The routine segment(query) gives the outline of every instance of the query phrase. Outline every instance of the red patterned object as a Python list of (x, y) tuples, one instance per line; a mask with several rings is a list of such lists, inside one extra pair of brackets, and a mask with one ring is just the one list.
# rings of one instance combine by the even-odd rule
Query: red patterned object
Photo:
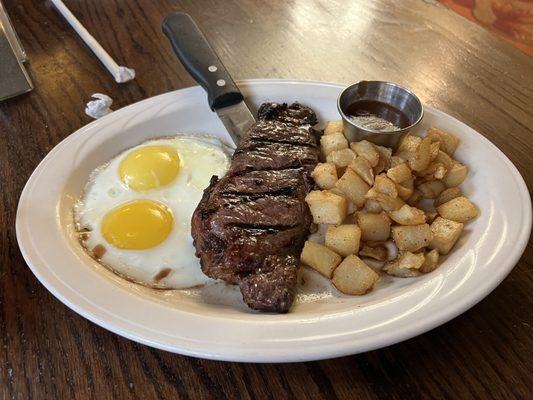
[(466, 18), (483, 26), (505, 39), (529, 55), (533, 55), (533, 0), (438, 0), (443, 4)]

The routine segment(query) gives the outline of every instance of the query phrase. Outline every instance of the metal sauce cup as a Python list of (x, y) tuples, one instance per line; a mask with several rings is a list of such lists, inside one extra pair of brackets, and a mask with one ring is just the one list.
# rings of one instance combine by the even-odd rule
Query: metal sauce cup
[[(395, 148), (398, 144), (403, 136), (419, 123), (422, 119), (423, 115), (423, 107), (418, 97), (408, 90), (396, 84), (382, 81), (361, 81), (346, 88), (339, 97), (337, 102), (338, 110), (343, 120), (344, 134), (350, 142), (354, 141), (367, 140), (379, 145)], [(409, 126), (393, 131), (387, 131), (373, 130), (356, 125), (349, 117), (346, 111), (351, 104), (363, 100), (378, 101), (389, 105), (404, 113), (411, 123)]]

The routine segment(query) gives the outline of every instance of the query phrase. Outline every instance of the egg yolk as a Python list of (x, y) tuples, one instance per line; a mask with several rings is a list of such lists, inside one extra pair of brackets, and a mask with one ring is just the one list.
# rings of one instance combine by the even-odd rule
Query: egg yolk
[(165, 241), (172, 229), (173, 221), (173, 217), (171, 211), (164, 205), (160, 203), (148, 200), (136, 200), (122, 205), (112, 210), (104, 216), (101, 226), (101, 231), (106, 241), (119, 249), (140, 250), (154, 247)]
[(121, 162), (119, 168), (120, 179), (130, 188), (139, 192), (143, 192), (167, 185), (175, 179), (179, 171), (179, 167), (180, 161), (177, 152), (172, 148), (168, 146), (144, 146), (129, 153)]

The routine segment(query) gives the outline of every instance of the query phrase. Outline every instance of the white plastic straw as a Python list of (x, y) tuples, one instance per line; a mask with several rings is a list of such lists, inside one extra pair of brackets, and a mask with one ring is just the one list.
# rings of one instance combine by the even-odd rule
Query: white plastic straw
[(51, 1), (57, 9), (81, 38), (105, 66), (112, 75), (117, 83), (124, 83), (135, 78), (135, 70), (123, 66), (119, 66), (88, 31), (85, 28), (80, 22), (65, 5), (61, 0), (51, 0)]

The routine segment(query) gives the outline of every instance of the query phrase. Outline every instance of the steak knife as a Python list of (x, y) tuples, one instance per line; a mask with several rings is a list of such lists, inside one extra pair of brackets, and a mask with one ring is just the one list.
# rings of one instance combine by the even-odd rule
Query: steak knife
[(191, 17), (185, 13), (176, 12), (166, 16), (162, 24), (162, 30), (169, 40), (176, 55), (185, 68), (198, 83), (206, 90), (210, 109), (215, 111), (237, 146), (242, 136), (255, 121), (254, 117), (245, 102), (243, 96), (217, 55), (212, 48), (205, 37)]

